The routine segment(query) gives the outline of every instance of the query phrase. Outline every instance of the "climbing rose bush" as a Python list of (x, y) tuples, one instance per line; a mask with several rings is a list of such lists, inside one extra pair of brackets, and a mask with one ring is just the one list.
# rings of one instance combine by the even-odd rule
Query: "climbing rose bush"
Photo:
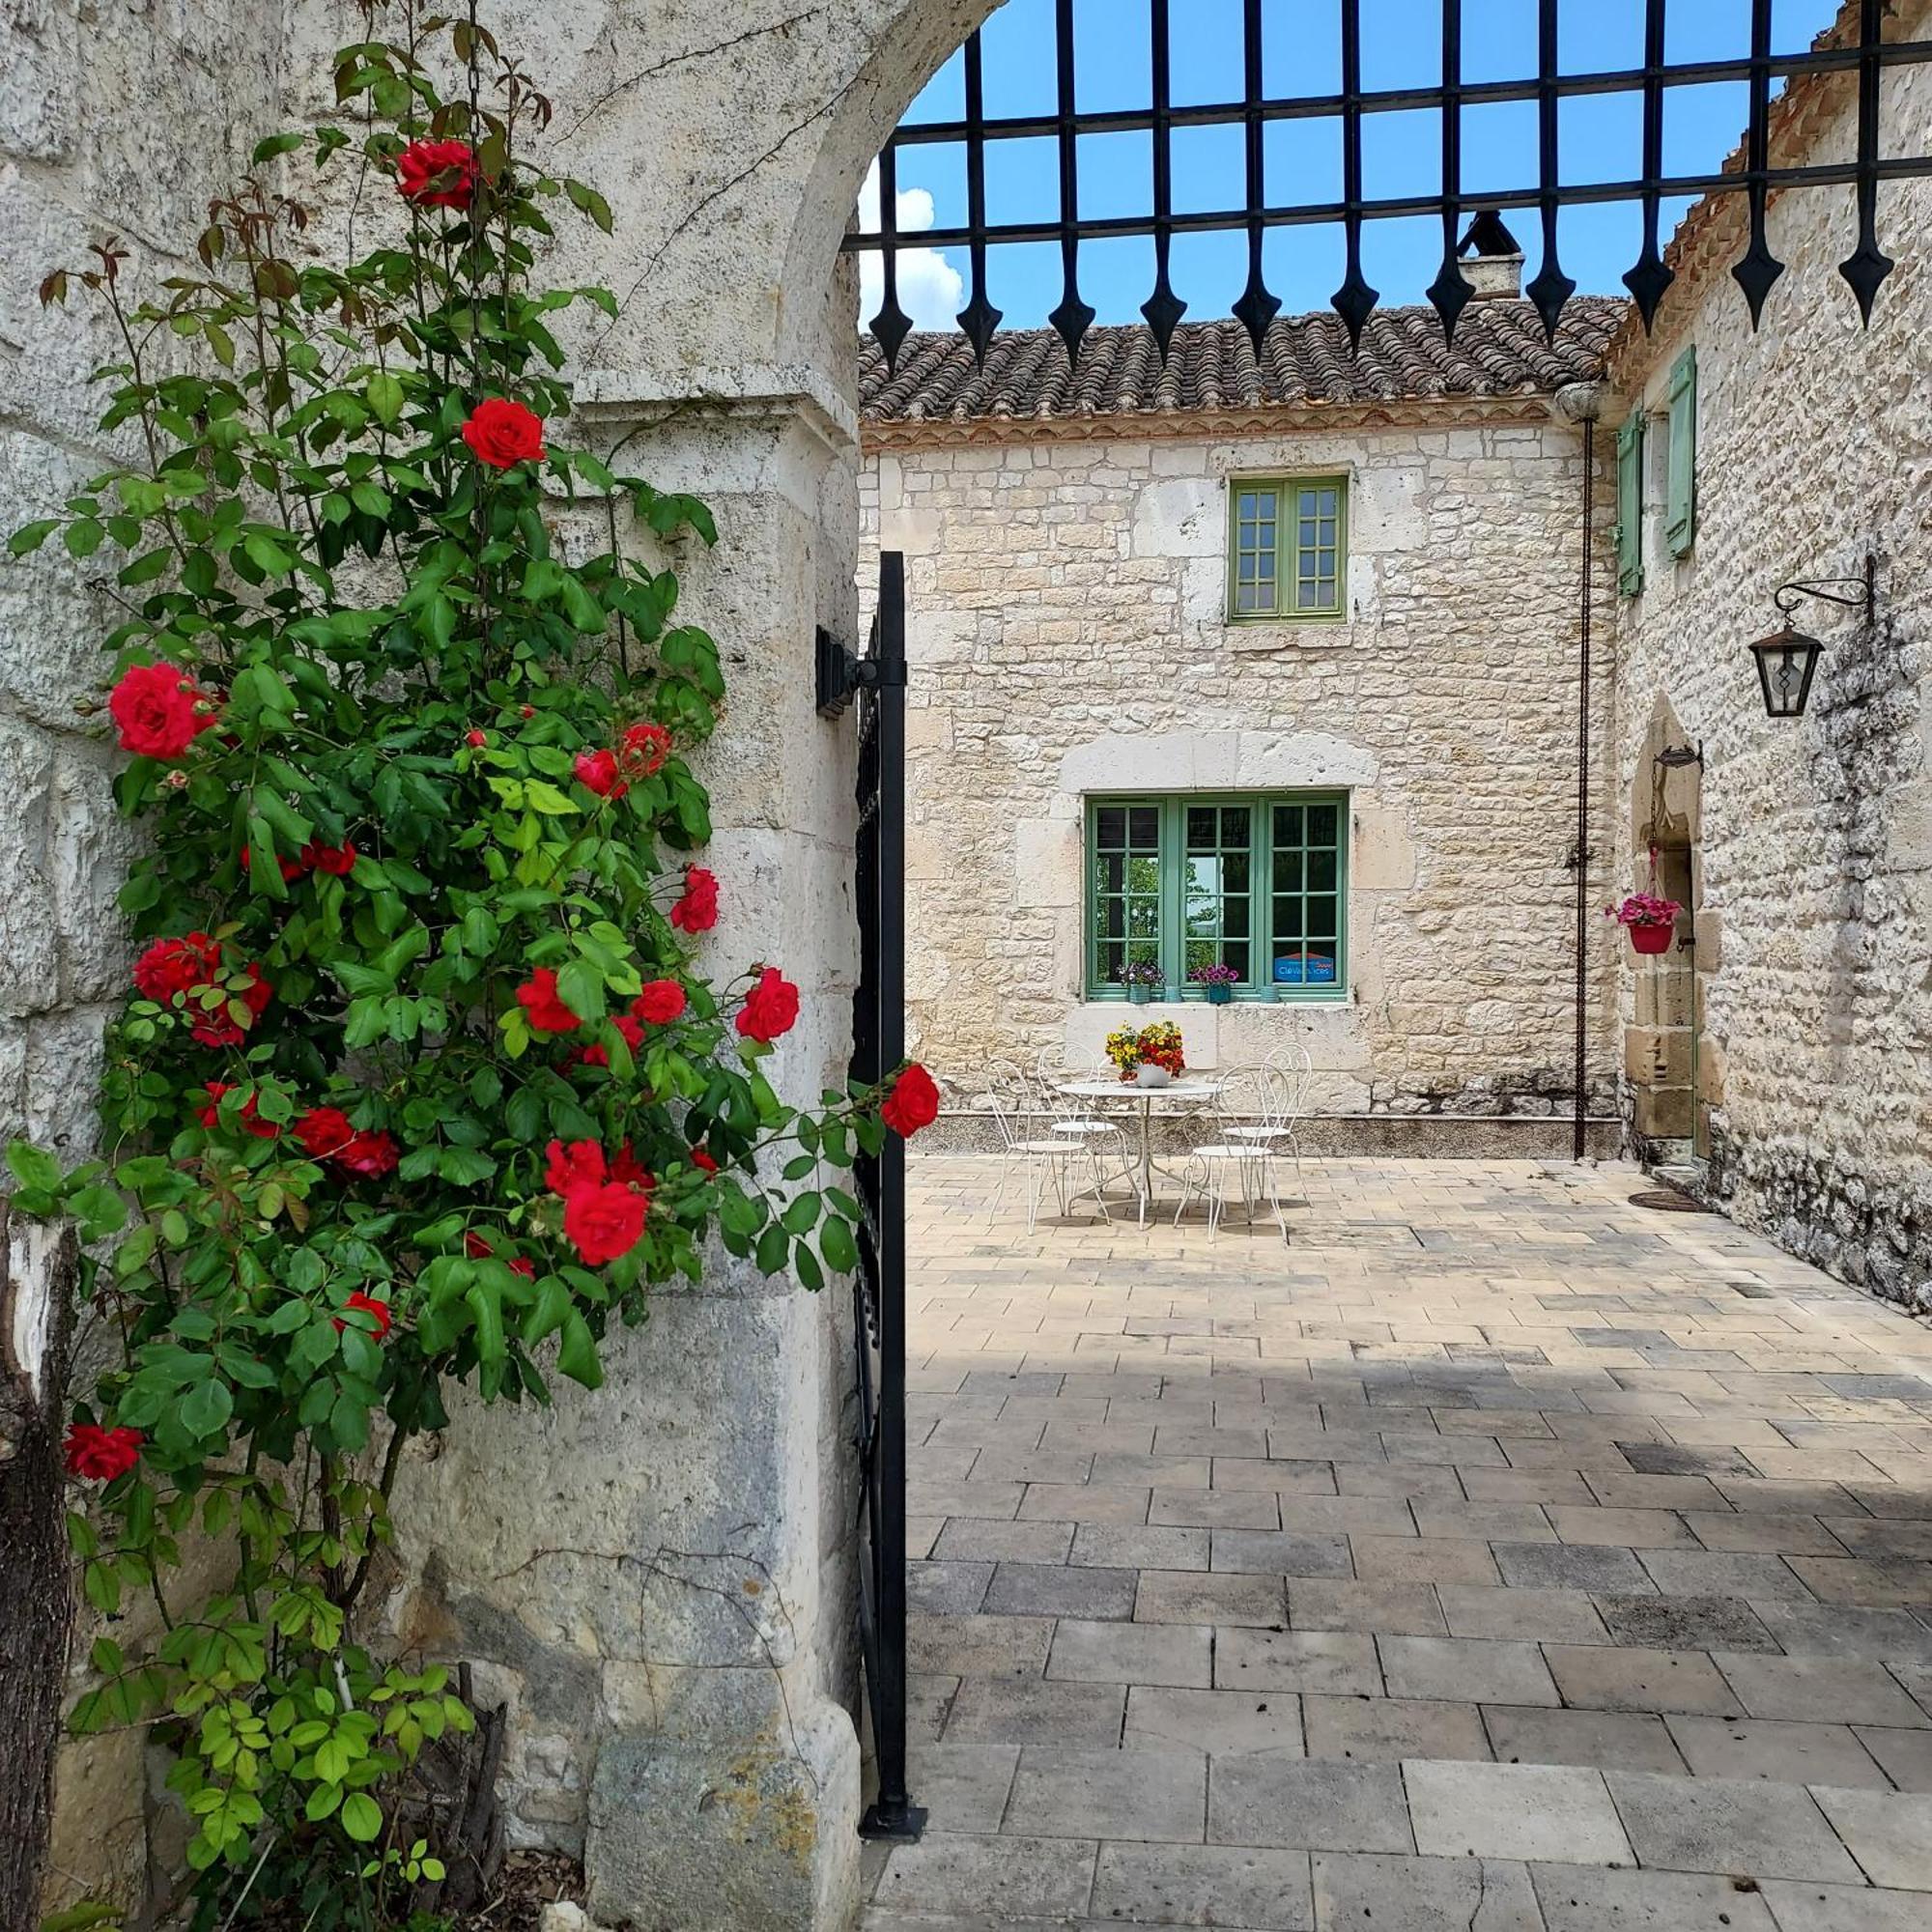
[[(158, 1720), (192, 1826), (200, 1925), (233, 1924), (273, 1902), (306, 1927), (389, 1923), (437, 1861), (398, 1848), (397, 1784), (425, 1742), (470, 1720), (438, 1665), (409, 1670), (355, 1644), (349, 1622), (391, 1529), (386, 1501), (412, 1436), (445, 1427), (451, 1387), (541, 1404), (559, 1378), (596, 1389), (612, 1325), (644, 1321), (655, 1283), (702, 1279), (720, 1248), (814, 1287), (856, 1264), (858, 1207), (839, 1170), (930, 1121), (937, 1100), (916, 1067), (798, 1114), (779, 1100), (764, 1063), (799, 1018), (800, 990), (773, 961), (709, 970), (763, 943), (696, 857), (711, 832), (710, 801), (693, 768), (724, 696), (713, 639), (681, 617), (675, 559), (716, 536), (703, 505), (615, 471), (572, 435), (555, 318), (616, 305), (600, 288), (533, 289), (533, 252), (566, 210), (609, 229), (603, 198), (527, 156), (550, 107), (484, 30), (403, 6), (404, 39), (345, 47), (333, 71), (346, 125), (264, 140), (253, 178), (212, 209), (193, 272), (137, 300), (111, 243), (84, 272), (49, 274), (43, 298), (98, 298), (123, 343), (102, 425), (141, 451), (11, 541), (115, 558), (106, 712), (128, 762), (114, 789), (145, 839), (120, 901), (136, 936), (128, 1001), (106, 1042), (102, 1159), (69, 1173), (31, 1146), (9, 1150), (19, 1211), (72, 1214), (98, 1253), (86, 1285), (120, 1350), (73, 1410), (67, 1466), (95, 1492), (71, 1522), (87, 1600), (107, 1619), (144, 1600), (159, 1629), (152, 1643), (102, 1635), (72, 1720), (82, 1730)], [(397, 236), (342, 264), (296, 251), (301, 181), (353, 170), (392, 185)], [(481, 71), (480, 107), (438, 91), (442, 37)], [(179, 1566), (188, 1538), (218, 1550), (213, 1595), (192, 1592)]]

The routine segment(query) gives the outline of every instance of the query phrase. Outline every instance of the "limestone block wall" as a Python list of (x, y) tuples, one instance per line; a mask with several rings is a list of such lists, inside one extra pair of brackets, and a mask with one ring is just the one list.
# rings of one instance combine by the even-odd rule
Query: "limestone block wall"
[[(895, 428), (870, 454), (861, 485), (867, 541), (907, 553), (909, 691), (908, 979), (911, 1037), (928, 1064), (967, 1085), (989, 1058), (1031, 1059), (1048, 1045), (1087, 1060), (1128, 1009), (1084, 998), (1084, 799), (1093, 792), (1346, 788), (1350, 803), (1348, 985), (1334, 1004), (1183, 1004), (1133, 1010), (1181, 1021), (1191, 1065), (1248, 1063), (1293, 1039), (1314, 1057), (1319, 1108), (1334, 1114), (1546, 1114), (1567, 1111), (1572, 1083), (1577, 590), (1583, 467), (1580, 437), (1533, 403), (1485, 412), (1445, 408), (1347, 432), (1291, 425), (1274, 435), (1032, 437), (1016, 425), (980, 441), (921, 442)], [(1286, 471), (1349, 476), (1347, 619), (1333, 624), (1232, 625), (1226, 619), (1227, 478)], [(1591, 933), (1589, 1008), (1593, 1103), (1607, 1106), (1612, 1069), (1610, 935)]]
[[(1688, 344), (1697, 350), (1697, 534), (1692, 555), (1672, 561), (1651, 518), (1642, 594), (1621, 604), (1618, 781), (1627, 800), (1622, 861), (1640, 883), (1658, 719), (1706, 752), (1701, 784), (1665, 810), (1680, 826), (1693, 818), (1699, 1099), (1708, 1130), (1709, 1187), (1739, 1218), (1839, 1274), (1919, 1308), (1932, 1307), (1932, 787), (1927, 639), (1932, 634), (1932, 271), (1920, 244), (1932, 228), (1932, 185), (1914, 181), (1881, 191), (1881, 239), (1899, 259), (1865, 330), (1836, 267), (1856, 243), (1849, 189), (1793, 191), (1773, 206), (1769, 243), (1788, 270), (1772, 292), (1757, 334), (1724, 270), (1744, 246), (1734, 211), (1693, 232), (1651, 345), (1634, 336), (1611, 370), (1631, 408), (1660, 409), (1670, 367)], [(1804, 719), (1768, 720), (1746, 646), (1778, 627), (1770, 593), (1784, 579), (1858, 573), (1868, 550), (1879, 557), (1879, 622), (1868, 632), (1855, 612), (1805, 602), (1796, 622), (1826, 644)], [(1853, 151), (1854, 91), (1840, 82), (1810, 90), (1778, 142), (1783, 156), (1834, 158)], [(1891, 70), (1883, 92), (1888, 153), (1920, 152), (1932, 130), (1932, 73)], [(1622, 1010), (1633, 1029), (1650, 1025), (1643, 975), (1624, 966)], [(1888, 35), (1921, 33), (1932, 9), (1913, 0)]]

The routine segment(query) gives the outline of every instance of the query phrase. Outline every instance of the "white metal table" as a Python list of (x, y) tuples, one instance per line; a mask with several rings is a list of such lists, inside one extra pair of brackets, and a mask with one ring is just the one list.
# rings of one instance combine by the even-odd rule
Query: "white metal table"
[(1151, 1153), (1151, 1117), (1155, 1103), (1163, 1101), (1196, 1105), (1210, 1101), (1222, 1092), (1224, 1081), (1182, 1075), (1162, 1087), (1143, 1087), (1132, 1081), (1098, 1079), (1076, 1079), (1059, 1083), (1057, 1090), (1065, 1094), (1086, 1098), (1137, 1101), (1140, 1121), (1140, 1222), (1144, 1228), (1152, 1197), (1154, 1176), (1157, 1172), (1174, 1180), (1180, 1178), (1156, 1164)]

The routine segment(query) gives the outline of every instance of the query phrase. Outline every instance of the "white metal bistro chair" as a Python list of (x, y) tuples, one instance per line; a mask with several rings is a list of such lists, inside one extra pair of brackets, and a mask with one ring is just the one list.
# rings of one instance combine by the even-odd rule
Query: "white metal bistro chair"
[[(1036, 1230), (1045, 1184), (1050, 1179), (1060, 1212), (1066, 1215), (1073, 1202), (1090, 1192), (1103, 1220), (1112, 1221), (1105, 1198), (1104, 1176), (1096, 1147), (1082, 1137), (1050, 1133), (1051, 1114), (1045, 1115), (1026, 1074), (1018, 1067), (1003, 1062), (988, 1069), (987, 1099), (1000, 1135), (1003, 1162), (989, 1218), (996, 1219), (1009, 1182), (1015, 1173), (1024, 1175), (1027, 1191), (1029, 1235)], [(1086, 1186), (1069, 1187), (1077, 1170), (1091, 1177)]]
[(1080, 1068), (1069, 1065), (1059, 1049), (1044, 1048), (1036, 1062), (1035, 1085), (1050, 1133), (1089, 1146), (1111, 1178), (1124, 1180), (1138, 1202), (1141, 1180), (1129, 1135), (1130, 1120), (1122, 1113), (1102, 1111), (1109, 1103), (1067, 1093), (1065, 1088), (1072, 1080), (1109, 1077), (1113, 1069)]
[(1231, 1095), (1238, 1095), (1241, 1082), (1233, 1076), (1224, 1087), (1215, 1111), (1216, 1138), (1190, 1151), (1182, 1176), (1182, 1188), (1174, 1218), (1179, 1225), (1198, 1192), (1206, 1202), (1208, 1232), (1211, 1239), (1225, 1217), (1231, 1191), (1238, 1192), (1247, 1225), (1253, 1225), (1257, 1201), (1264, 1197), (1286, 1242), (1290, 1232), (1275, 1178), (1276, 1142), (1240, 1129), (1246, 1123), (1233, 1114)]
[(1311, 1058), (1304, 1047), (1282, 1048), (1259, 1066), (1232, 1071), (1220, 1101), (1230, 1139), (1267, 1148), (1271, 1155), (1285, 1155), (1294, 1162), (1297, 1188), (1305, 1196), (1298, 1132), (1306, 1116), (1313, 1072)]

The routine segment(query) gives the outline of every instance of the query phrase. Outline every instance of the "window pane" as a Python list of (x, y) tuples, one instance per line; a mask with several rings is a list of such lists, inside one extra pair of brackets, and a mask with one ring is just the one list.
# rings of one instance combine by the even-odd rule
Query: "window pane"
[(1306, 901), (1307, 933), (1313, 938), (1333, 938), (1337, 932), (1336, 921), (1337, 899), (1335, 895), (1310, 894)]
[(1095, 816), (1096, 843), (1101, 850), (1118, 849), (1125, 843), (1126, 812), (1122, 807), (1100, 808)]
[(1337, 884), (1337, 854), (1331, 850), (1311, 850), (1307, 856), (1307, 878), (1310, 891), (1333, 893)]
[(1131, 843), (1137, 850), (1157, 850), (1159, 814), (1156, 806), (1134, 807), (1129, 813)]
[(1214, 842), (1216, 818), (1214, 809), (1210, 807), (1190, 807), (1187, 815), (1187, 835), (1190, 852), (1200, 848), (1211, 848)]
[(1274, 815), (1274, 840), (1278, 850), (1286, 846), (1298, 848), (1303, 840), (1303, 809), (1297, 806), (1276, 806)]
[(1320, 845), (1333, 846), (1337, 843), (1338, 809), (1334, 804), (1321, 804), (1308, 807), (1307, 841), (1311, 846)]

